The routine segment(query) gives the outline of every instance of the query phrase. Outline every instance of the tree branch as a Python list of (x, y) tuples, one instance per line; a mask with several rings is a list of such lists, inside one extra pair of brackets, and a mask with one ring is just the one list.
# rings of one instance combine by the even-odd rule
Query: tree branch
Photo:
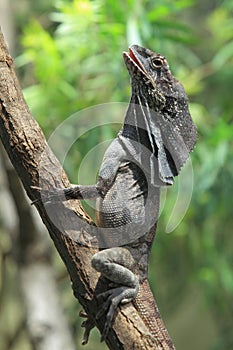
[(2, 164), (4, 168), (7, 180), (9, 192), (13, 198), (18, 217), (17, 232), (12, 239), (12, 248), (11, 256), (15, 260), (17, 268), (17, 282), (21, 290), (20, 296), (24, 305), (26, 322), (22, 324), (27, 327), (31, 344), (33, 344), (33, 348), (38, 350), (59, 349), (73, 350), (76, 348), (73, 340), (69, 326), (60, 303), (59, 292), (49, 252), (47, 239), (44, 240), (38, 230), (32, 210), (24, 194), (24, 191), (17, 175), (4, 150), (0, 144), (0, 150), (2, 158)]
[[(3, 144), (17, 172), (30, 199), (35, 200), (39, 195), (31, 186), (40, 186), (46, 189), (54, 187), (69, 187), (69, 181), (64, 171), (56, 158), (47, 145), (45, 138), (39, 126), (30, 113), (24, 99), (14, 71), (13, 62), (6, 48), (2, 34), (0, 34), (0, 136)], [(98, 320), (94, 319), (99, 307), (94, 294), (99, 275), (91, 266), (91, 257), (97, 250), (75, 241), (71, 237), (83, 237), (84, 244), (90, 235), (90, 225), (91, 221), (80, 206), (78, 201), (71, 201), (57, 204), (55, 209), (52, 205), (44, 205), (40, 200), (36, 206), (41, 217), (48, 230), (57, 250), (64, 262), (71, 278), (73, 291), (75, 296), (83, 306), (90, 319), (102, 331), (104, 324), (104, 317)], [(137, 311), (131, 303), (120, 307), (111, 330), (106, 340), (108, 347), (113, 350), (118, 349), (166, 349), (155, 343), (157, 342), (145, 325)], [(82, 227), (76, 223), (78, 218), (82, 218)]]

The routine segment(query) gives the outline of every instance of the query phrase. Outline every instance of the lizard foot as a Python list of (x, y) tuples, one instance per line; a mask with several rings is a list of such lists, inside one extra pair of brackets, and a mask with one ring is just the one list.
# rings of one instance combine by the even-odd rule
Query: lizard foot
[(55, 188), (52, 190), (46, 190), (36, 186), (31, 186), (32, 189), (36, 190), (40, 193), (40, 197), (31, 202), (31, 206), (32, 205), (39, 202), (47, 203), (52, 202), (58, 202), (64, 200), (65, 196), (64, 195), (64, 190)]
[(98, 301), (99, 300), (103, 298), (107, 298), (102, 307), (97, 314), (96, 317), (97, 319), (101, 318), (107, 311), (106, 319), (104, 327), (101, 338), (101, 342), (105, 340), (110, 329), (112, 325), (113, 319), (116, 312), (117, 308), (120, 303), (125, 303), (129, 302), (135, 297), (137, 293), (137, 289), (133, 288), (125, 287), (118, 287), (99, 294), (97, 297)]

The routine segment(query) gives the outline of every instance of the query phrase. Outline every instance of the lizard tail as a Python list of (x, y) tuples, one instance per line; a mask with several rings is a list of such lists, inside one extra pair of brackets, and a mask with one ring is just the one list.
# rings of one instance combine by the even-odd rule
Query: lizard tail
[(138, 296), (134, 300), (133, 302), (141, 317), (143, 321), (148, 328), (150, 332), (154, 337), (156, 341), (157, 346), (162, 350), (175, 350), (175, 347), (172, 341), (164, 324), (157, 306), (152, 293), (147, 279), (145, 279), (140, 285)]

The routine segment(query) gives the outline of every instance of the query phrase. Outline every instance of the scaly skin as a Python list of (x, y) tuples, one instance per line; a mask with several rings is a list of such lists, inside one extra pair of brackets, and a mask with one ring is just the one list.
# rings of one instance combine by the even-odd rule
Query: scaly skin
[(111, 326), (114, 315), (119, 304), (133, 302), (146, 326), (154, 337), (161, 349), (175, 349), (163, 324), (148, 284), (147, 278), (149, 255), (154, 238), (159, 209), (160, 187), (166, 185), (172, 185), (174, 176), (178, 175), (196, 142), (196, 128), (192, 121), (188, 108), (188, 100), (182, 85), (171, 74), (167, 60), (162, 56), (140, 46), (134, 45), (129, 48), (129, 53), (122, 53), (131, 78), (132, 93), (130, 102), (122, 129), (106, 151), (99, 173), (97, 184), (90, 186), (75, 186), (46, 194), (48, 200), (52, 201), (65, 195), (65, 200), (74, 199), (96, 198), (97, 226), (105, 228), (103, 238), (99, 238), (99, 246), (103, 249), (92, 257), (92, 266), (106, 278), (113, 283), (113, 287), (97, 297), (105, 300), (103, 310), (97, 314), (97, 318), (106, 313), (106, 321), (101, 340), (105, 339)]

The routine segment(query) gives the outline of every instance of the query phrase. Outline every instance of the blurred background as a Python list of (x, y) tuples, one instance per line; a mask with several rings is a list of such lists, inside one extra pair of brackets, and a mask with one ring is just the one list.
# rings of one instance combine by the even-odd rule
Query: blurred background
[[(156, 0), (91, 0), (42, 0), (32, 1), (0, 0), (0, 23), (12, 54), (24, 95), (32, 113), (48, 138), (57, 126), (71, 114), (97, 104), (109, 102), (128, 102), (130, 95), (129, 77), (122, 58), (122, 51), (132, 44), (140, 44), (166, 56), (174, 75), (182, 82), (189, 97), (191, 114), (198, 128), (199, 137), (197, 145), (191, 156), (194, 175), (192, 199), (187, 212), (181, 223), (170, 234), (165, 231), (177, 196), (176, 185), (167, 192), (165, 207), (162, 211), (150, 262), (150, 282), (164, 321), (178, 350), (233, 350), (233, 238), (232, 234), (233, 132), (232, 100), (233, 80), (233, 2), (229, 0)], [(40, 220), (24, 195), (20, 184), (1, 146), (0, 199), (0, 345), (1, 350), (54, 349), (80, 349), (83, 331), (78, 313), (81, 308), (73, 296), (69, 278), (65, 268)], [(119, 124), (102, 128), (96, 128), (85, 134), (77, 141), (68, 154), (64, 166), (72, 182), (76, 184), (79, 166), (88, 151), (98, 144), (114, 137), (119, 129)], [(55, 339), (61, 338), (57, 345), (45, 345), (43, 338), (47, 328), (33, 326), (43, 315), (36, 316), (44, 308), (46, 317), (55, 317), (54, 326), (58, 331)], [(100, 344), (98, 331), (94, 330), (85, 349), (106, 349), (105, 344)], [(86, 169), (87, 177), (93, 169)]]

